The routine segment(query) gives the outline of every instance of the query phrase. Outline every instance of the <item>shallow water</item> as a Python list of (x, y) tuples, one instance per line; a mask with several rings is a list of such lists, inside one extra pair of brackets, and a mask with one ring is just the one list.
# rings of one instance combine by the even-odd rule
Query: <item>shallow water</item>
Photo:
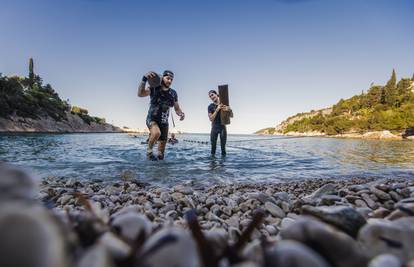
[(272, 137), (249, 135), (229, 135), (227, 147), (228, 156), (221, 159), (219, 143), (217, 157), (214, 159), (209, 156), (210, 145), (197, 143), (210, 140), (207, 134), (186, 134), (178, 136), (179, 144), (167, 146), (166, 161), (152, 162), (145, 159), (146, 146), (141, 144), (145, 137), (134, 138), (124, 134), (21, 134), (17, 135), (0, 135), (0, 161), (10, 162), (29, 169), (41, 177), (52, 176), (85, 179), (118, 180), (125, 176), (136, 178), (143, 182), (167, 185), (185, 181), (192, 181), (201, 183), (232, 182), (266, 182), (290, 179), (367, 177), (414, 177), (414, 142), (406, 141), (389, 141), (313, 138)]

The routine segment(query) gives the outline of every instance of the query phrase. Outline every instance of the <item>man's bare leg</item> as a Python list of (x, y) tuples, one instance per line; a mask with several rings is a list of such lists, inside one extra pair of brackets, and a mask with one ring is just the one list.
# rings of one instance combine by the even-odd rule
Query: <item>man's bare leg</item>
[(158, 158), (159, 160), (163, 160), (164, 158), (164, 154), (166, 146), (167, 141), (160, 141), (158, 145)]
[(147, 157), (148, 159), (152, 159), (154, 158), (153, 153), (153, 147), (154, 145), (158, 140), (161, 134), (160, 130), (158, 126), (155, 122), (151, 122), (150, 126), (150, 135), (148, 143), (147, 152)]

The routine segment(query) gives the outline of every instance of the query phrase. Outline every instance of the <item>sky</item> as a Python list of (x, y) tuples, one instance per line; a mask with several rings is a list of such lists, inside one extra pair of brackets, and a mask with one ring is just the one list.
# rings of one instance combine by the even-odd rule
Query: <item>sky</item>
[(207, 117), (208, 91), (222, 84), (229, 84), (230, 103), (235, 115), (228, 129), (229, 133), (251, 133), (262, 128), (271, 127), (294, 114), (330, 106), (342, 98), (347, 98), (367, 90), (371, 83), (384, 84), (389, 78), (394, 67), (398, 77), (411, 77), (414, 72), (414, 15), (414, 0), (223, 0), (219, 1), (175, 0), (140, 1), (114, 0), (42, 0), (38, 1), (0, 0), (0, 73), (7, 75), (28, 75), (28, 58), (33, 57), (35, 64), (35, 72), (52, 85), (63, 99), (69, 99), (71, 104), (87, 108), (92, 115), (106, 118), (107, 122), (120, 126), (144, 128), (150, 98), (137, 98), (137, 87), (142, 75), (151, 70), (161, 73), (166, 69), (174, 70), (175, 78), (172, 86), (178, 93), (179, 102), (187, 118), (180, 123), (175, 115), (176, 129), (187, 132), (205, 133), (210, 131), (211, 125)]

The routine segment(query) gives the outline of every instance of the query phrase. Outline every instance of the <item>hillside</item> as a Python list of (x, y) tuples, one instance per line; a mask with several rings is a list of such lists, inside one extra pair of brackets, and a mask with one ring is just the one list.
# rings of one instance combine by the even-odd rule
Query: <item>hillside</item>
[(89, 115), (87, 110), (79, 107), (69, 105), (67, 101), (62, 100), (50, 84), (44, 85), (42, 78), (34, 73), (33, 59), (30, 59), (29, 66), (29, 77), (10, 76), (12, 77), (3, 76), (0, 72), (0, 132), (120, 132), (119, 128), (106, 123), (105, 119), (91, 116)]
[(316, 135), (333, 135), (356, 134), (364, 134), (369, 132), (382, 131), (386, 130), (398, 134), (411, 131), (410, 129), (414, 128), (414, 76), (411, 78), (402, 78), (398, 83), (394, 69), (391, 76), (386, 85), (372, 85), (367, 92), (363, 92), (348, 99), (341, 99), (336, 104), (331, 107), (326, 109), (297, 114), (285, 120), (274, 128), (274, 134), (285, 134), (290, 133)]

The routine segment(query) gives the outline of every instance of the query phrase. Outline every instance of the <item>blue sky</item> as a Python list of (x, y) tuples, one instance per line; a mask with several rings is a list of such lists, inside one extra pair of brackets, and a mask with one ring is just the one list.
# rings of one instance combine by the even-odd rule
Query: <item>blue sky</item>
[(146, 71), (172, 69), (176, 74), (173, 86), (178, 92), (180, 103), (187, 117), (185, 121), (177, 123), (178, 129), (191, 132), (210, 132), (210, 123), (207, 117), (208, 91), (224, 83), (229, 84), (230, 102), (236, 116), (228, 128), (230, 133), (250, 133), (261, 128), (272, 126), (289, 116), (297, 113), (330, 106), (341, 98), (346, 98), (367, 89), (371, 82), (383, 84), (395, 67), (398, 77), (411, 77), (414, 71), (414, 33), (414, 0), (254, 0), (190, 1), (179, 0), (139, 1), (81, 0), (64, 1), (17, 1), (0, 0), (0, 73), (26, 75), (28, 57), (34, 57), (36, 72), (53, 85), (63, 99), (70, 99), (70, 103), (87, 108), (91, 114), (103, 117), (119, 126), (144, 127), (149, 99), (136, 97), (138, 82)]

